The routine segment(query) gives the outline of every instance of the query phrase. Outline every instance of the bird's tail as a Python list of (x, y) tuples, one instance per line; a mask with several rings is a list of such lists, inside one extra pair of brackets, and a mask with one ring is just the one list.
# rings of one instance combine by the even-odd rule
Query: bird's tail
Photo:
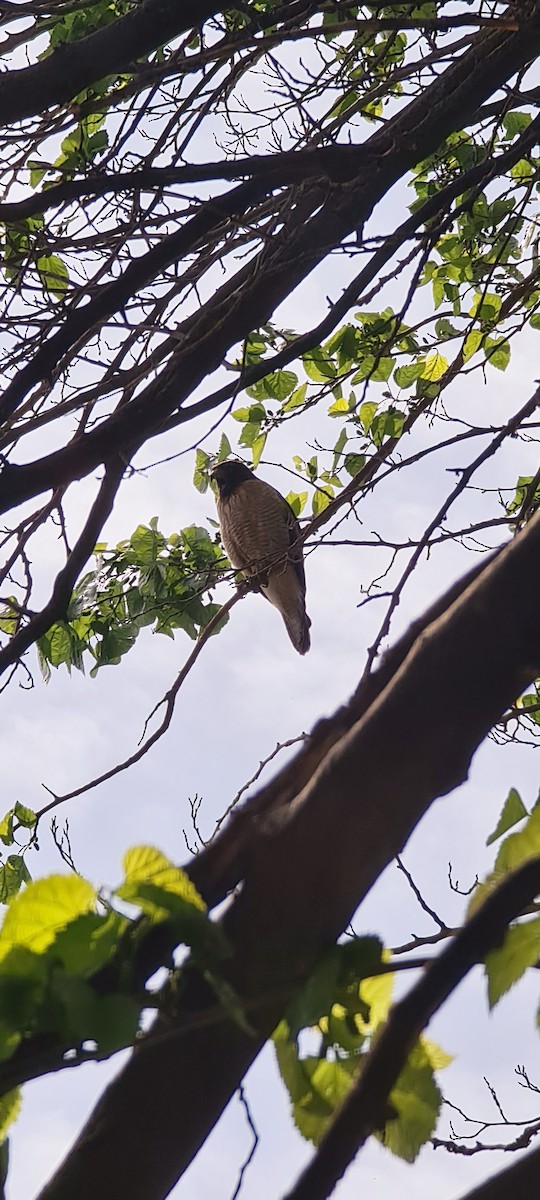
[(311, 621), (304, 609), (294, 614), (286, 613), (282, 613), (285, 625), (292, 644), (299, 654), (304, 655), (310, 648), (311, 643), (310, 634), (310, 629)]
[(279, 611), (283, 619), (292, 644), (302, 656), (310, 649), (310, 635), (309, 631), (311, 623), (305, 609), (305, 601), (303, 589), (299, 588), (297, 576), (293, 569), (289, 568), (283, 571), (277, 571), (270, 573), (264, 585), (261, 584), (261, 591), (266, 597)]

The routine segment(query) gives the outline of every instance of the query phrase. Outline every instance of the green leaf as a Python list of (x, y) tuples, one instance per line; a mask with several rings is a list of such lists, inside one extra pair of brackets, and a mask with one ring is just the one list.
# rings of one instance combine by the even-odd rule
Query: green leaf
[(17, 1117), (20, 1111), (22, 1103), (22, 1097), (20, 1088), (16, 1088), (3, 1095), (0, 1099), (0, 1138), (3, 1140), (8, 1129)]
[(256, 443), (260, 436), (261, 423), (249, 421), (243, 427), (239, 437), (239, 444), (251, 448)]
[(267, 416), (266, 411), (262, 404), (255, 404), (248, 407), (235, 409), (232, 414), (234, 419), (243, 423), (249, 422), (250, 423), (260, 424)]
[(264, 382), (266, 394), (271, 398), (282, 401), (292, 394), (298, 383), (298, 378), (296, 374), (291, 371), (282, 370), (271, 373), (264, 377)]
[(28, 828), (33, 828), (36, 822), (37, 817), (34, 811), (18, 802), (16, 802), (14, 810), (14, 816), (21, 826)]
[(335, 954), (330, 951), (324, 958), (292, 1001), (287, 1010), (286, 1017), (290, 1030), (290, 1034), (294, 1039), (300, 1030), (306, 1027), (316, 1025), (322, 1016), (330, 1013), (334, 1002), (338, 976), (339, 964)]
[(57, 623), (51, 627), (48, 633), (49, 651), (49, 659), (53, 666), (57, 666), (63, 663), (71, 663), (72, 654), (71, 645), (71, 640), (68, 628), (63, 624)]
[(477, 293), (474, 298), (473, 304), (470, 310), (470, 314), (484, 321), (492, 322), (496, 321), (499, 316), (502, 304), (501, 297), (495, 293), (487, 292), (485, 293)]
[(509, 365), (511, 353), (510, 345), (508, 341), (503, 339), (486, 338), (484, 347), (484, 351), (486, 359), (492, 366), (501, 371), (505, 371)]
[(96, 971), (109, 960), (117, 946), (121, 936), (130, 923), (128, 918), (110, 910), (105, 916), (91, 911), (76, 917), (62, 930), (56, 934), (48, 949), (48, 955), (60, 961), (66, 972), (84, 977)]
[(354, 1058), (337, 1061), (329, 1061), (315, 1057), (299, 1058), (297, 1047), (290, 1038), (287, 1022), (282, 1021), (273, 1035), (276, 1054), (279, 1069), (290, 1096), (295, 1124), (304, 1137), (317, 1145), (321, 1139), (327, 1125), (337, 1106), (349, 1088), (352, 1074), (357, 1068), (359, 1059)]
[(499, 875), (507, 872), (521, 865), (530, 859), (540, 855), (540, 805), (532, 810), (524, 827), (518, 832), (509, 835), (501, 844), (496, 859), (495, 868)]
[(498, 1001), (521, 977), (527, 968), (536, 965), (540, 956), (540, 918), (511, 926), (506, 933), (502, 946), (490, 952), (485, 958), (485, 966), (488, 983), (488, 996), (490, 1008), (493, 1008)]
[(498, 821), (495, 829), (489, 836), (485, 844), (489, 846), (511, 828), (528, 815), (528, 813), (519, 794), (515, 788), (511, 788), (506, 798)]
[(152, 567), (156, 563), (158, 555), (165, 543), (163, 535), (159, 534), (157, 530), (151, 526), (139, 525), (130, 538), (130, 546), (136, 557), (138, 563), (145, 567)]
[(333, 417), (336, 416), (342, 416), (345, 414), (350, 412), (350, 405), (349, 401), (342, 397), (334, 401), (328, 409), (328, 415)]
[(172, 896), (181, 897), (185, 902), (206, 913), (206, 906), (185, 871), (175, 866), (168, 858), (155, 848), (142, 845), (130, 849), (125, 855), (123, 861), (125, 881), (116, 891), (117, 896), (136, 904), (140, 903), (140, 885), (151, 884)]
[(353, 477), (359, 473), (364, 468), (366, 461), (365, 455), (350, 453), (345, 456), (344, 465), (345, 469), (350, 476)]
[(535, 174), (535, 170), (531, 162), (526, 159), (521, 159), (511, 167), (510, 172), (511, 178), (520, 181), (527, 181), (527, 182), (533, 178)]
[(211, 461), (210, 455), (199, 448), (196, 451), (196, 461), (193, 479), (193, 483), (195, 487), (199, 492), (204, 494), (207, 490), (209, 485), (209, 465)]
[(8, 846), (12, 845), (14, 840), (13, 833), (14, 813), (14, 809), (10, 809), (5, 815), (0, 824), (0, 838), (3, 843)]
[(44, 956), (36, 954), (24, 947), (13, 947), (0, 963), (0, 1058), (4, 1059), (9, 1056), (23, 1033), (31, 1026), (37, 1007), (42, 998), (46, 982), (48, 965)]
[(28, 159), (26, 166), (30, 173), (30, 185), (33, 189), (37, 187), (49, 169), (51, 165), (40, 160), (34, 160)]
[(74, 874), (67, 876), (53, 875), (30, 884), (23, 893), (15, 898), (7, 911), (0, 933), (0, 962), (13, 946), (25, 946), (39, 953), (46, 949), (54, 939), (57, 932), (68, 925), (70, 921), (81, 914), (92, 910), (96, 900), (96, 894), (90, 883)]
[(530, 113), (515, 111), (507, 113), (503, 118), (503, 125), (509, 138), (512, 138), (518, 135), (526, 129), (532, 120)]
[(31, 881), (31, 876), (26, 866), (22, 855), (9, 855), (6, 861), (0, 868), (0, 901), (5, 904), (10, 902), (15, 895), (19, 892), (23, 884)]
[(14, 606), (14, 598), (9, 596), (7, 602), (0, 610), (0, 630), (11, 637), (16, 633), (20, 622), (20, 614)]
[(134, 1041), (140, 1025), (140, 1004), (131, 997), (119, 994), (112, 994), (107, 996), (97, 998), (92, 1009), (86, 1035), (87, 1038), (96, 1041), (101, 1055), (107, 1056), (114, 1052), (132, 1045)]
[(287, 502), (297, 517), (300, 515), (304, 508), (308, 498), (308, 492), (303, 492), (299, 493), (289, 492), (286, 498)]
[(307, 384), (305, 383), (294, 389), (294, 390), (289, 397), (283, 404), (283, 411), (288, 412), (304, 405), (307, 391)]
[(331, 502), (333, 496), (329, 494), (329, 491), (324, 491), (318, 488), (318, 489), (314, 491), (312, 499), (312, 512), (315, 517), (326, 509)]
[(424, 362), (416, 362), (405, 366), (396, 368), (394, 372), (394, 380), (397, 386), (403, 389), (411, 387), (422, 375), (424, 366)]
[(454, 1056), (443, 1050), (438, 1044), (433, 1042), (422, 1035), (419, 1040), (421, 1046), (424, 1051), (431, 1066), (435, 1070), (440, 1070), (445, 1068), (451, 1064), (454, 1060)]
[(476, 911), (505, 875), (530, 859), (540, 857), (540, 804), (536, 803), (523, 828), (518, 832), (509, 834), (500, 845), (493, 870), (482, 883), (475, 888), (467, 909), (469, 917)]
[(38, 273), (43, 287), (48, 293), (55, 297), (62, 298), (67, 290), (69, 279), (68, 269), (64, 263), (58, 256), (53, 254), (53, 255), (39, 257), (36, 264)]
[(370, 431), (370, 435), (375, 445), (380, 446), (386, 437), (395, 438), (400, 438), (405, 421), (405, 414), (402, 412), (392, 407), (388, 409), (380, 411), (375, 415), (371, 423)]
[(407, 1162), (414, 1162), (423, 1146), (433, 1134), (443, 1098), (433, 1076), (433, 1070), (425, 1048), (418, 1044), (413, 1050), (389, 1098), (389, 1103), (397, 1112), (397, 1117), (387, 1122), (383, 1131), (376, 1132), (375, 1136), (393, 1153)]
[[(346, 999), (341, 990), (355, 985), (357, 994), (360, 983), (380, 968), (382, 960), (382, 943), (375, 936), (363, 936), (333, 947), (324, 957), (290, 1005), (287, 1011), (287, 1020), (293, 1037), (303, 1028), (317, 1024), (322, 1016), (329, 1014), (336, 1002), (344, 1004)], [(365, 1011), (366, 1003), (364, 998), (361, 1007)]]
[(309, 1080), (311, 1091), (308, 1099), (294, 1107), (293, 1114), (296, 1126), (305, 1138), (318, 1145), (334, 1112), (350, 1089), (352, 1078), (358, 1069), (359, 1064), (358, 1059), (327, 1060), (313, 1057), (303, 1059), (301, 1064)]
[(252, 458), (253, 466), (256, 468), (259, 464), (267, 438), (266, 433), (256, 438), (251, 445)]
[(427, 356), (423, 363), (422, 367), (421, 378), (432, 382), (436, 382), (442, 378), (448, 368), (448, 360), (438, 352)]
[[(386, 1021), (392, 1000), (394, 981), (394, 976), (392, 972), (388, 972), (363, 980), (361, 984), (360, 994), (369, 1011), (369, 1019), (364, 1024), (366, 1032), (374, 1032), (382, 1022)], [(388, 952), (384, 953), (383, 957), (388, 957)]]
[(348, 434), (346, 428), (342, 428), (333, 449), (333, 459), (332, 470), (335, 471), (340, 467), (344, 449), (348, 439)]
[(481, 346), (484, 340), (485, 334), (480, 330), (472, 330), (465, 339), (463, 347), (463, 358), (466, 363), (474, 355)]
[(225, 434), (223, 433), (221, 437), (218, 452), (216, 457), (218, 464), (228, 459), (232, 454), (232, 449), (229, 440)]
[(370, 374), (370, 379), (375, 382), (387, 382), (391, 375), (395, 365), (395, 358), (387, 356), (380, 356), (377, 360)]
[(309, 378), (316, 382), (324, 383), (331, 379), (334, 379), (337, 373), (335, 363), (326, 355), (321, 348), (314, 348), (306, 353), (302, 358), (303, 367)]
[(378, 408), (378, 403), (367, 401), (362, 404), (359, 410), (359, 419), (366, 433), (370, 431), (371, 424)]

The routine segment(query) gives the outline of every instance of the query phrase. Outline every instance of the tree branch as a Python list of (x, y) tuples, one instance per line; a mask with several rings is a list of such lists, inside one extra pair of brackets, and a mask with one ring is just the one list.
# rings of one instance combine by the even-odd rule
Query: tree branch
[(114, 458), (106, 467), (104, 477), (83, 529), (63, 568), (56, 577), (51, 596), (47, 604), (13, 635), (9, 642), (0, 652), (0, 674), (19, 660), (26, 650), (58, 620), (64, 616), (78, 576), (93, 550), (104, 524), (112, 510), (115, 498), (125, 470), (125, 462)]
[(179, 8), (175, 0), (147, 0), (113, 23), (75, 42), (62, 45), (40, 62), (24, 69), (3, 74), (0, 78), (0, 124), (7, 125), (43, 111), (54, 105), (62, 105), (106, 75), (121, 73), (132, 66), (133, 61), (149, 53), (172, 38), (202, 23), (211, 15), (222, 10), (215, 0), (185, 0)]

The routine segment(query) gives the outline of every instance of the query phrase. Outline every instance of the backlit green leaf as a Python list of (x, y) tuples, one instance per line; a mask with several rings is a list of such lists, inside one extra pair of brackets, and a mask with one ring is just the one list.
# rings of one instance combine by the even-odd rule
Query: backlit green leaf
[(59, 930), (64, 928), (76, 917), (93, 909), (97, 896), (91, 884), (77, 875), (53, 875), (29, 884), (25, 891), (15, 898), (7, 911), (0, 933), (0, 962), (13, 946), (25, 946), (38, 953), (47, 948)]
[(37, 264), (37, 268), (40, 279), (44, 289), (52, 295), (61, 298), (65, 294), (69, 281), (69, 274), (66, 266), (62, 260), (56, 255), (38, 257)]
[(390, 1095), (389, 1103), (397, 1112), (397, 1117), (387, 1122), (383, 1131), (376, 1133), (377, 1138), (394, 1154), (410, 1163), (414, 1162), (423, 1145), (428, 1141), (435, 1129), (442, 1101), (441, 1093), (434, 1079), (432, 1067), (425, 1049), (418, 1044), (413, 1050)]
[(521, 977), (527, 968), (535, 965), (540, 957), (540, 918), (511, 926), (506, 933), (503, 944), (489, 953), (484, 961), (488, 983), (488, 996), (490, 1008), (493, 1008), (498, 1001)]
[(123, 863), (125, 874), (125, 881), (117, 890), (118, 896), (137, 904), (140, 893), (140, 884), (151, 884), (181, 898), (201, 911), (206, 911), (206, 906), (185, 871), (177, 867), (164, 855), (158, 850), (149, 846), (137, 846), (128, 851), (124, 857)]
[(0, 1097), (0, 1138), (4, 1139), (7, 1131), (10, 1126), (17, 1117), (21, 1108), (22, 1100), (20, 1088), (16, 1088)]
[(486, 841), (486, 845), (490, 845), (521, 820), (528, 815), (527, 811), (519, 794), (515, 788), (511, 788), (505, 800), (499, 819), (495, 828)]

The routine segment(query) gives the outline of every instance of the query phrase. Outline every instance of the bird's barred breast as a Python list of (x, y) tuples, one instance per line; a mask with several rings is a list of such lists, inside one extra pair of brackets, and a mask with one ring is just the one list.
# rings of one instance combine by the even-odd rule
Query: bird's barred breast
[(243, 482), (225, 501), (218, 504), (223, 544), (232, 564), (238, 569), (251, 569), (254, 574), (262, 567), (267, 567), (286, 553), (289, 545), (288, 510), (280, 494), (269, 485), (259, 480)]

